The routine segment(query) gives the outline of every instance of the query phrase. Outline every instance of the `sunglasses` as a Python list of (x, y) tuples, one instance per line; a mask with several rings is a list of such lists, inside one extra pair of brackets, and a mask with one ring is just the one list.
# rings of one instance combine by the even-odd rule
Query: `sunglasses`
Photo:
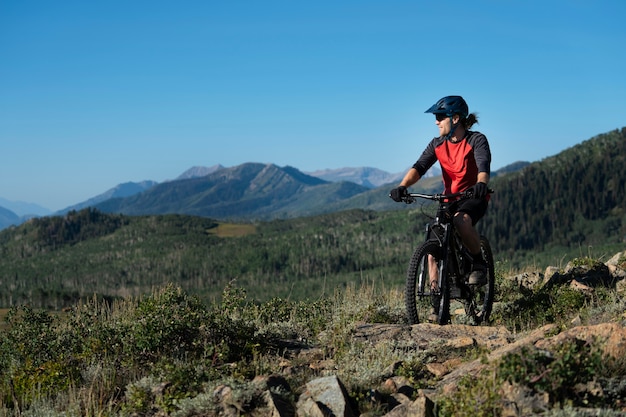
[(446, 114), (440, 113), (436, 113), (435, 116), (437, 121), (441, 121), (445, 120), (448, 116)]

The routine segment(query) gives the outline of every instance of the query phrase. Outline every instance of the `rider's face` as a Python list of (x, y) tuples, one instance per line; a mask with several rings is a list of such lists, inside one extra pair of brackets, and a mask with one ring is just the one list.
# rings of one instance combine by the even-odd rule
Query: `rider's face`
[(440, 136), (444, 136), (448, 134), (449, 133), (451, 128), (450, 117), (448, 117), (444, 115), (436, 115), (436, 120), (435, 122), (438, 127)]
[[(448, 134), (451, 130), (451, 119), (449, 116), (441, 115), (437, 114), (435, 122), (438, 127), (440, 136), (444, 136)], [(453, 118), (454, 123), (458, 122), (458, 116), (457, 115), (453, 116)]]

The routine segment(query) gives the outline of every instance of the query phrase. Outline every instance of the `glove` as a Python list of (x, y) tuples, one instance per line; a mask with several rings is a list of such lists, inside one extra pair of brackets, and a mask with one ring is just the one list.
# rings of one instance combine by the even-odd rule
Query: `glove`
[(403, 197), (404, 198), (408, 196), (408, 192), (406, 187), (404, 186), (400, 186), (391, 190), (389, 195), (394, 201), (399, 202), (403, 201)]
[(478, 182), (467, 190), (472, 193), (472, 197), (476, 199), (481, 199), (485, 198), (488, 192), (488, 188), (486, 183), (482, 182)]

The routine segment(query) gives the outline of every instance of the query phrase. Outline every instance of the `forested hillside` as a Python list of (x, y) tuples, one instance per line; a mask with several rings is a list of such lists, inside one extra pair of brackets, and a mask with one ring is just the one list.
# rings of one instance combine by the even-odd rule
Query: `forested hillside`
[(389, 285), (402, 284), (405, 264), (412, 248), (421, 237), (422, 223), (416, 221), (414, 213), (401, 212), (385, 214), (361, 211), (349, 211), (323, 216), (245, 225), (219, 224), (211, 219), (177, 215), (155, 216), (127, 216), (103, 214), (91, 208), (62, 217), (35, 219), (19, 227), (0, 231), (0, 307), (24, 303), (38, 307), (59, 308), (96, 293), (106, 297), (123, 297), (145, 293), (155, 286), (172, 282), (208, 300), (218, 297), (232, 279), (245, 288), (252, 289), (256, 300), (264, 300), (277, 296), (299, 299), (330, 293), (338, 286), (361, 280), (375, 281)]
[(512, 254), (520, 250), (544, 251), (554, 247), (570, 247), (606, 244), (612, 242), (626, 241), (626, 127), (587, 140), (554, 156), (532, 164), (517, 172), (497, 177), (491, 184), (496, 190), (487, 216), (481, 226), (484, 233), (491, 238), (497, 251)]

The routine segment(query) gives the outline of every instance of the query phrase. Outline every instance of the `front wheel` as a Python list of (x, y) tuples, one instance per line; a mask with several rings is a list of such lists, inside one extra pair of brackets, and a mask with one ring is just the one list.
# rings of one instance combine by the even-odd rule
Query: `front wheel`
[(471, 289), (471, 300), (465, 303), (466, 314), (473, 320), (474, 324), (488, 323), (492, 309), (495, 296), (495, 271), (492, 251), (489, 242), (486, 237), (481, 236), (481, 249), (483, 257), (487, 264), (487, 282), (484, 286)]
[[(446, 280), (440, 276), (445, 273), (442, 258), (442, 249), (436, 240), (428, 240), (418, 247), (413, 254), (410, 260), (407, 276), (405, 290), (405, 302), (407, 313), (407, 317), (410, 324), (418, 324), (422, 320), (429, 315), (434, 306), (437, 318), (436, 321), (440, 324), (446, 324), (449, 319), (449, 296), (442, 297), (441, 294), (447, 294), (447, 288), (442, 288), (441, 285), (445, 286)], [(440, 287), (440, 291), (432, 292), (430, 283), (431, 277), (437, 280)], [(433, 260), (430, 263), (429, 258)]]

